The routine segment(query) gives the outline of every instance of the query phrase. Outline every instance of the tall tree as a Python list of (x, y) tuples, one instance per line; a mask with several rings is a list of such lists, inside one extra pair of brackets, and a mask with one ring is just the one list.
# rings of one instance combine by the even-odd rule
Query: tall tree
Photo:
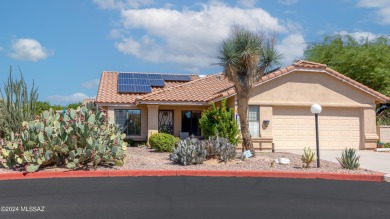
[(389, 38), (384, 36), (371, 40), (365, 39), (357, 40), (349, 35), (344, 36), (338, 35), (334, 35), (332, 36), (325, 36), (321, 42), (313, 43), (309, 45), (304, 54), (306, 60), (322, 63), (335, 70), (363, 84), (388, 96), (390, 96), (390, 45)]
[(281, 56), (275, 49), (275, 37), (271, 37), (261, 32), (253, 32), (243, 27), (234, 27), (229, 37), (223, 41), (218, 55), (219, 65), (223, 67), (223, 71), (228, 80), (233, 83), (235, 88), (238, 107), (237, 108), (239, 116), (242, 136), (242, 150), (251, 150), (254, 155), (254, 152), (249, 131), (248, 112), (248, 103), (254, 83), (263, 75), (266, 70), (274, 64), (278, 64)]
[[(362, 38), (363, 39), (357, 40), (349, 35), (342, 36), (340, 35), (334, 35), (332, 36), (325, 36), (321, 42), (313, 43), (309, 45), (304, 54), (307, 60), (327, 64), (327, 66), (385, 95), (390, 96), (390, 42), (388, 36), (383, 36), (370, 40)], [(390, 108), (378, 114), (378, 124), (390, 125)]]
[(10, 131), (17, 132), (21, 130), (23, 121), (31, 120), (35, 117), (36, 113), (36, 102), (38, 99), (38, 92), (33, 83), (31, 90), (29, 92), (23, 77), (23, 75), (20, 69), (20, 80), (14, 80), (12, 76), (12, 67), (10, 67), (10, 73), (7, 82), (4, 82), (4, 92), (0, 90), (2, 100), (0, 103), (5, 115), (2, 118), (2, 126), (6, 131)]

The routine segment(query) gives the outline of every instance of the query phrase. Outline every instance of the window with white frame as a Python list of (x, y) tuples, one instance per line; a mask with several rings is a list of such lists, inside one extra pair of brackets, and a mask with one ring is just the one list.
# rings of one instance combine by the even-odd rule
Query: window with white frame
[(259, 106), (249, 106), (248, 115), (249, 125), (249, 129), (251, 137), (259, 137), (260, 135), (260, 129), (259, 112)]

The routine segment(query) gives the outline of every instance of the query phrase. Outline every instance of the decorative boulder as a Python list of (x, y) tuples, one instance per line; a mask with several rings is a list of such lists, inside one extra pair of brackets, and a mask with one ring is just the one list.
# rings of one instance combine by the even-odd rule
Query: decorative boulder
[(290, 163), (290, 160), (287, 158), (277, 158), (279, 159), (275, 159), (275, 163), (280, 164), (286, 165)]

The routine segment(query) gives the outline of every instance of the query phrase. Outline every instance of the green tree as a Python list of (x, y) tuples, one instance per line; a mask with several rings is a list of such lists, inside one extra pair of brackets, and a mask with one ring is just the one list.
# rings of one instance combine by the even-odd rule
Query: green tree
[(12, 67), (10, 67), (10, 73), (7, 82), (4, 82), (4, 93), (0, 88), (1, 97), (3, 101), (0, 102), (2, 110), (3, 110), (5, 115), (2, 118), (2, 123), (3, 130), (8, 131), (19, 132), (22, 127), (22, 122), (32, 120), (36, 115), (36, 103), (38, 99), (38, 92), (33, 83), (31, 90), (29, 92), (21, 71), (19, 68), (20, 74), (20, 79), (15, 81), (12, 77)]
[(344, 36), (338, 35), (332, 36), (325, 36), (321, 42), (310, 44), (304, 54), (306, 60), (322, 63), (335, 70), (367, 86), (388, 96), (390, 96), (390, 46), (388, 37), (383, 36), (375, 39), (374, 40), (362, 39), (358, 41), (349, 35)]
[[(63, 110), (65, 107), (66, 109), (66, 107), (59, 105), (49, 105), (51, 104), (47, 101), (43, 102), (41, 101), (37, 101), (36, 106), (36, 111), (37, 115), (39, 115), (44, 111), (48, 111), (50, 108), (55, 111), (59, 110)], [(75, 107), (74, 109), (76, 109)]]
[(36, 111), (37, 115), (41, 114), (44, 111), (48, 111), (51, 107), (49, 102), (45, 101), (46, 102), (38, 101), (36, 103)]
[(223, 41), (218, 55), (219, 65), (223, 67), (223, 71), (228, 80), (234, 84), (238, 106), (237, 110), (240, 118), (240, 122), (243, 145), (242, 150), (251, 150), (254, 155), (253, 146), (251, 142), (251, 137), (249, 132), (248, 111), (248, 101), (254, 84), (264, 73), (270, 67), (274, 64), (277, 64), (281, 57), (281, 55), (275, 51), (275, 38), (268, 36), (263, 33), (256, 33), (241, 27), (236, 27), (232, 29), (230, 37)]
[(76, 109), (83, 104), (80, 102), (78, 103), (72, 103), (67, 106), (68, 109)]
[(235, 114), (233, 109), (229, 109), (226, 105), (226, 99), (222, 99), (220, 107), (217, 107), (213, 102), (212, 107), (202, 112), (201, 118), (199, 121), (202, 133), (207, 140), (211, 136), (218, 136), (223, 137), (229, 139), (230, 143), (237, 145), (238, 141), (238, 137), (239, 133), (238, 126), (234, 117)]
[[(332, 36), (325, 36), (321, 42), (310, 44), (306, 50), (304, 55), (306, 60), (327, 64), (327, 66), (367, 86), (388, 96), (390, 96), (390, 45), (389, 38), (384, 35), (373, 40), (364, 39), (358, 40), (349, 35), (342, 36), (340, 35), (334, 35)], [(379, 115), (378, 116), (378, 123), (381, 124), (390, 125), (390, 110), (387, 110)]]

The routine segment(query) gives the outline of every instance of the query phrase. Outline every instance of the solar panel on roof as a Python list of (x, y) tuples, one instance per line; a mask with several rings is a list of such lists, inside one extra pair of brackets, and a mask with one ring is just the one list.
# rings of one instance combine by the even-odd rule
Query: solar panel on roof
[(162, 81), (162, 77), (161, 74), (148, 74), (148, 78), (151, 79), (161, 79)]
[(160, 79), (149, 79), (149, 82), (150, 86), (160, 87), (164, 87), (165, 85), (165, 84), (164, 80)]
[(118, 78), (121, 79), (128, 78), (132, 78), (132, 75), (128, 73), (119, 73)]
[(148, 85), (134, 85), (134, 93), (148, 93), (152, 92), (151, 87)]
[(134, 90), (134, 86), (129, 84), (119, 84), (118, 87), (118, 93), (130, 93)]
[(147, 79), (148, 78), (147, 74), (143, 73), (132, 73), (133, 77), (134, 78), (138, 78)]
[(129, 84), (140, 85), (149, 85), (149, 83), (148, 79), (138, 78), (134, 78), (133, 80), (132, 78), (132, 83)]
[(174, 75), (166, 74), (162, 74), (162, 78), (166, 81), (189, 81), (192, 79), (187, 75)]

